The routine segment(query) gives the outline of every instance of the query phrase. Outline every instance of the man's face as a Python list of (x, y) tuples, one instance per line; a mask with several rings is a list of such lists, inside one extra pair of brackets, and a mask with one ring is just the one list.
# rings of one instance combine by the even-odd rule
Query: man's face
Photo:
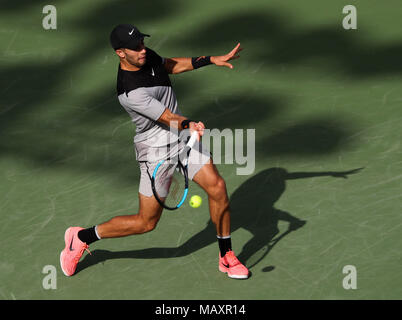
[(116, 50), (117, 53), (121, 59), (125, 59), (128, 63), (137, 67), (140, 68), (146, 63), (146, 50), (143, 39), (141, 42), (135, 50), (124, 48)]

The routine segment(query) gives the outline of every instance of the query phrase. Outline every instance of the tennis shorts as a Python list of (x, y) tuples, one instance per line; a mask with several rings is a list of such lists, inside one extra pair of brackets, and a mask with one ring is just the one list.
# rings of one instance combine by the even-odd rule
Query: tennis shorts
[[(191, 150), (188, 159), (188, 179), (192, 181), (196, 174), (211, 158), (211, 153), (202, 146), (202, 143), (197, 141)], [(151, 177), (159, 161), (139, 161), (140, 171), (140, 175), (139, 192), (143, 195), (148, 197), (153, 196), (151, 181), (150, 177)], [(162, 165), (158, 170), (156, 180), (157, 184), (155, 186), (157, 192), (162, 198), (167, 196), (170, 183), (170, 179), (174, 172), (175, 167)], [(180, 143), (178, 147), (178, 153), (185, 147), (185, 143)]]

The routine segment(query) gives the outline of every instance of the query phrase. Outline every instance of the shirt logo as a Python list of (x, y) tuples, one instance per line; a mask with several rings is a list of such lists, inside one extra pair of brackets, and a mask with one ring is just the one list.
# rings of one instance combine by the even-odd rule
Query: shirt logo
[(129, 31), (129, 35), (132, 35), (133, 31), (134, 33), (134, 28), (130, 33)]
[(155, 76), (154, 69), (152, 67), (152, 76)]

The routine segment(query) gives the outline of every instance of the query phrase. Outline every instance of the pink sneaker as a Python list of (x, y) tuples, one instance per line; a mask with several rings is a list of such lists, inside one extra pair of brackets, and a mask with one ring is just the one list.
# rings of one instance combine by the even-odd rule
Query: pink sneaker
[(60, 253), (60, 262), (61, 268), (63, 272), (66, 276), (72, 276), (75, 272), (78, 263), (83, 254), (84, 250), (85, 250), (91, 254), (89, 250), (89, 246), (78, 238), (78, 232), (84, 228), (78, 227), (71, 227), (66, 230), (64, 238), (65, 240), (65, 246), (64, 250)]
[(239, 279), (247, 279), (249, 276), (249, 270), (238, 260), (233, 251), (229, 250), (223, 258), (219, 253), (219, 270), (222, 272), (227, 273), (230, 278)]

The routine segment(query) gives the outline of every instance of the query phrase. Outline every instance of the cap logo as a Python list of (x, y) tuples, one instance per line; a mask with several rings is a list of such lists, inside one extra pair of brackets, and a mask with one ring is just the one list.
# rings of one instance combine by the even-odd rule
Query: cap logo
[(130, 33), (129, 31), (129, 35), (133, 35), (132, 34), (134, 31), (134, 29), (132, 29)]

